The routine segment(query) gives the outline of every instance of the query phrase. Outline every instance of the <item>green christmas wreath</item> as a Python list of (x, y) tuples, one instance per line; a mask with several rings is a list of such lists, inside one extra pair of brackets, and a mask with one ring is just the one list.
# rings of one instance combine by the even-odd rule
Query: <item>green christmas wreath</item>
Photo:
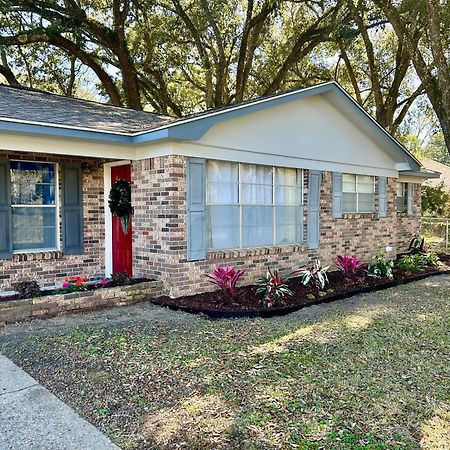
[(123, 230), (125, 234), (127, 234), (130, 220), (130, 216), (132, 212), (131, 197), (131, 184), (127, 181), (123, 179), (119, 179), (112, 185), (109, 196), (109, 207), (111, 212), (113, 216), (120, 218)]

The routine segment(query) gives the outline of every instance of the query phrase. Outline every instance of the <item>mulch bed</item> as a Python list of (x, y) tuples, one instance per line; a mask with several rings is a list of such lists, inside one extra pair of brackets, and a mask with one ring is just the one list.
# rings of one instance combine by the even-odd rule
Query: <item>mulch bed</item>
[(393, 269), (394, 279), (373, 277), (363, 274), (354, 279), (345, 279), (340, 271), (327, 272), (329, 283), (323, 291), (319, 291), (315, 288), (304, 286), (301, 282), (301, 277), (290, 278), (288, 284), (293, 296), (287, 298), (284, 304), (269, 308), (263, 308), (259, 297), (255, 295), (256, 287), (252, 285), (245, 286), (240, 289), (239, 299), (234, 303), (230, 303), (221, 291), (216, 291), (181, 297), (173, 299), (167, 296), (158, 297), (149, 301), (157, 305), (196, 314), (202, 313), (212, 318), (257, 317), (269, 317), (288, 314), (307, 306), (334, 301), (360, 294), (384, 289), (418, 280), (435, 275), (450, 273), (450, 254), (439, 254), (443, 267), (428, 267), (420, 272), (408, 272), (397, 268)]

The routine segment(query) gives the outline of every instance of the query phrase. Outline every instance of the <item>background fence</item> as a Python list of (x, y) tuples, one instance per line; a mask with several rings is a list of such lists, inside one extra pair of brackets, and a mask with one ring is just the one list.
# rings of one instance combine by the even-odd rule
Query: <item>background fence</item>
[(430, 217), (422, 217), (422, 227), (421, 234), (425, 239), (426, 245), (429, 249), (434, 250), (446, 250), (450, 249), (450, 218)]

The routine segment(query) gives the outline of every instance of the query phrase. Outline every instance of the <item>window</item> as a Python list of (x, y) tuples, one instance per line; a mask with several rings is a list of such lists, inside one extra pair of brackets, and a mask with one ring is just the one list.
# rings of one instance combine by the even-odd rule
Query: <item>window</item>
[(397, 212), (406, 212), (407, 206), (407, 193), (408, 189), (407, 187), (407, 183), (397, 182), (396, 195), (396, 208)]
[(40, 163), (21, 161), (11, 161), (10, 166), (11, 188), (13, 251), (44, 250), (56, 249), (57, 245), (57, 190), (55, 165), (50, 163)]
[(279, 245), (300, 242), (302, 235), (301, 230), (303, 211), (303, 174), (301, 170), (249, 164), (212, 161), (207, 161), (207, 245), (209, 249), (246, 248), (260, 246)]
[(352, 212), (367, 213), (374, 212), (375, 206), (375, 177), (371, 176), (348, 174), (343, 174), (343, 212)]

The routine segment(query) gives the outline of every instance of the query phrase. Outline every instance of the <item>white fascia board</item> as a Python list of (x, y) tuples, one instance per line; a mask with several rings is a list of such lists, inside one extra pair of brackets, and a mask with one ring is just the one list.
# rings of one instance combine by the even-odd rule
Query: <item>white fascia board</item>
[(51, 154), (60, 155), (89, 157), (107, 159), (133, 160), (136, 159), (136, 150), (135, 146), (94, 141), (89, 141), (65, 138), (63, 137), (47, 137), (38, 135), (15, 133), (0, 133), (0, 149), (14, 151)]

